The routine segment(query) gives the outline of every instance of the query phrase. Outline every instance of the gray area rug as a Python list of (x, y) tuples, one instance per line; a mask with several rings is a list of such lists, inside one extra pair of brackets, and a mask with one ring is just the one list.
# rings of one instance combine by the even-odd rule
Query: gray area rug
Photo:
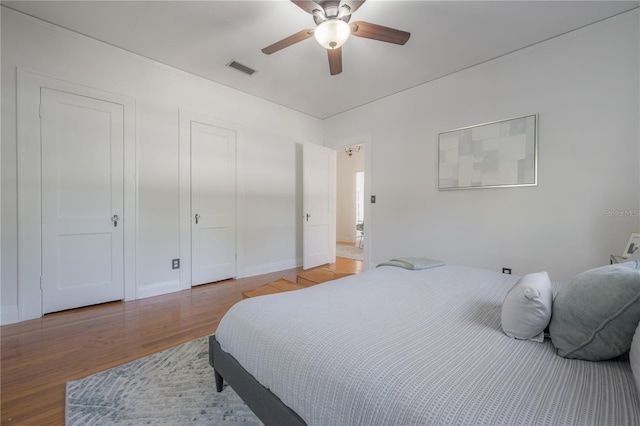
[(343, 244), (336, 244), (336, 256), (346, 258), (363, 261), (364, 258), (363, 249), (356, 246), (349, 245)]
[(215, 391), (214, 371), (208, 362), (208, 338), (204, 337), (93, 375), (80, 380), (67, 383), (66, 398), (66, 425), (73, 425), (203, 425), (263, 425), (229, 386), (219, 393)]

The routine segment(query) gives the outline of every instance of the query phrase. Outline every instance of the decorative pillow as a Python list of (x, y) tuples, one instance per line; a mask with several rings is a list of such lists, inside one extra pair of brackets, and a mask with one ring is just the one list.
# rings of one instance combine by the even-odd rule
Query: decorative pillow
[(502, 329), (507, 336), (518, 339), (533, 340), (539, 342), (544, 341), (544, 330), (548, 325), (552, 315), (553, 292), (547, 272), (540, 272), (522, 276), (506, 295), (503, 303), (501, 315)]
[(630, 363), (632, 371), (638, 391), (639, 396), (640, 394), (640, 322), (637, 328), (633, 337), (629, 355)]
[(550, 324), (550, 335), (558, 354), (563, 357), (597, 361), (614, 358), (630, 350), (633, 335), (640, 320), (640, 263), (635, 261), (606, 266), (586, 271), (578, 275), (566, 286), (560, 290), (554, 301), (552, 318)]

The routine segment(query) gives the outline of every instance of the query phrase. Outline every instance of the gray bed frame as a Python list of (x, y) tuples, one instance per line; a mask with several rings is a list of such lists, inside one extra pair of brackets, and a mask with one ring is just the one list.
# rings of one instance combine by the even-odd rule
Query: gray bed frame
[(223, 350), (213, 334), (209, 339), (209, 363), (214, 368), (215, 376), (216, 392), (222, 392), (224, 379), (265, 425), (292, 426), (302, 426), (306, 424), (299, 415), (286, 405), (267, 388), (258, 382), (252, 375), (247, 372), (233, 356)]

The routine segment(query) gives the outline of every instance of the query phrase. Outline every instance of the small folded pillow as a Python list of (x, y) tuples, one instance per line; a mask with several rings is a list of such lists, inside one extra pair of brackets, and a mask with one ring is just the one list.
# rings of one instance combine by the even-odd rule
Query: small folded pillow
[(632, 372), (635, 380), (636, 388), (638, 389), (638, 393), (640, 396), (640, 323), (636, 329), (633, 337), (630, 349), (629, 356), (630, 363)]
[(400, 258), (394, 258), (388, 261), (378, 264), (377, 267), (384, 266), (394, 266), (399, 267), (410, 270), (418, 270), (427, 269), (440, 266), (444, 266), (444, 263), (441, 261), (424, 257), (404, 257)]
[(544, 331), (550, 322), (552, 310), (553, 292), (547, 272), (540, 272), (522, 276), (507, 294), (503, 302), (501, 314), (502, 329), (507, 336), (517, 339), (532, 340), (541, 343), (544, 339)]
[(444, 265), (445, 264), (441, 261), (424, 257), (404, 257), (400, 258), (395, 258), (390, 260), (393, 262), (399, 262), (403, 263), (407, 265), (407, 269), (417, 270), (430, 268)]

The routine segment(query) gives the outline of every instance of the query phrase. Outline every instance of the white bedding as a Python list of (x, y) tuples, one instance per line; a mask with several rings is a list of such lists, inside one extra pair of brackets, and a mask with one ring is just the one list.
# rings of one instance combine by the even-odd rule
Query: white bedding
[(459, 266), (447, 265), (430, 269), (413, 271), (387, 266), (301, 290), (245, 300), (233, 306), (220, 322), (216, 335), (222, 349), (235, 357), (245, 369), (311, 425), (640, 425), (640, 406), (628, 360), (623, 359), (598, 363), (560, 358), (547, 338), (544, 343), (511, 339), (502, 333), (500, 326), (501, 303), (516, 280), (513, 276)]

